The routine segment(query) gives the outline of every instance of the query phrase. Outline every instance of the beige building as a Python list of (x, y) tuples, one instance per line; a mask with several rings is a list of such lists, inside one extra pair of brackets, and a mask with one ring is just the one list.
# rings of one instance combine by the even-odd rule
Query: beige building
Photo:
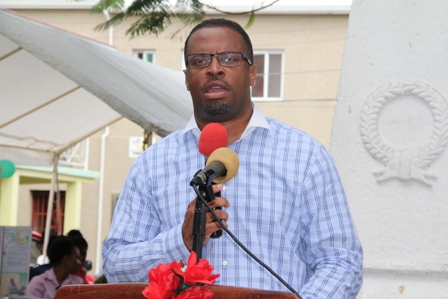
[[(316, 138), (328, 147), (342, 59), (343, 50), (348, 23), (348, 7), (342, 8), (323, 7), (306, 8), (295, 5), (268, 9), (257, 13), (255, 22), (247, 31), (252, 40), (255, 56), (255, 61), (264, 72), (260, 72), (253, 94), (254, 102), (266, 116), (272, 117), (303, 130)], [(100, 248), (102, 240), (107, 236), (114, 205), (125, 178), (135, 158), (129, 147), (136, 137), (143, 137), (143, 129), (125, 118), (108, 128), (91, 136), (81, 157), (82, 163), (77, 168), (84, 168), (90, 171), (88, 177), (82, 177), (81, 202), (73, 203), (68, 202), (75, 199), (66, 198), (65, 223), (64, 232), (73, 229), (80, 229), (89, 243), (88, 258), (93, 261), (94, 268), (90, 273), (100, 274), (101, 268)], [(0, 8), (8, 8), (37, 20), (111, 45), (121, 52), (130, 55), (137, 55), (156, 64), (180, 71), (184, 68), (183, 59), (183, 45), (190, 28), (185, 28), (176, 20), (166, 30), (162, 35), (131, 38), (124, 33), (131, 23), (126, 22), (107, 31), (94, 31), (95, 26), (107, 20), (107, 14), (91, 14), (88, 8), (92, 1), (76, 3), (64, 0), (56, 1), (9, 1), (1, 0)], [(47, 184), (22, 185), (17, 195), (17, 215), (11, 215), (8, 224), (1, 218), (0, 225), (31, 225), (32, 203), (31, 190), (50, 190)], [(243, 25), (247, 23), (249, 16), (225, 16)], [(61, 185), (61, 190), (66, 190), (70, 184), (74, 179), (67, 178)], [(223, 15), (208, 14), (207, 17), (223, 17)], [(102, 156), (105, 162), (102, 167)], [(78, 210), (67, 210), (68, 207)], [(98, 203), (102, 201), (101, 209)], [(98, 221), (99, 214), (102, 219)]]

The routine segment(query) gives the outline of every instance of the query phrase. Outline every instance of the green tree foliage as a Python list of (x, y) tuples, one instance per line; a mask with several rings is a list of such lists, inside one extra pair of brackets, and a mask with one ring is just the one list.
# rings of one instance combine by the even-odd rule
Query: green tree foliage
[[(203, 20), (205, 16), (205, 9), (209, 9), (218, 12), (229, 15), (249, 15), (248, 21), (245, 27), (247, 28), (251, 26), (255, 20), (255, 12), (272, 5), (281, 0), (274, 0), (268, 4), (248, 11), (240, 12), (227, 12), (210, 5), (205, 4), (198, 0), (177, 0), (175, 4), (169, 0), (134, 0), (129, 7), (125, 8), (124, 0), (100, 0), (91, 10), (95, 13), (101, 13), (104, 11), (108, 11), (114, 14), (109, 20), (97, 26), (95, 30), (105, 30), (122, 22), (130, 18), (136, 19), (127, 30), (126, 34), (132, 38), (148, 34), (152, 34), (157, 35), (161, 33), (171, 24), (173, 19), (179, 19), (185, 27), (197, 24)], [(173, 36), (177, 34), (182, 28), (174, 32)]]

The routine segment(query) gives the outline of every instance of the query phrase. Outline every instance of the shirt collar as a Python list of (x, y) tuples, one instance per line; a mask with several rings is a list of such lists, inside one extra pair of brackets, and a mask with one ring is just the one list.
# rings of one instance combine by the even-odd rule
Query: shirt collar
[[(239, 138), (241, 139), (247, 136), (254, 130), (258, 127), (268, 129), (269, 131), (270, 127), (264, 116), (259, 109), (255, 106), (253, 102), (252, 103), (253, 112), (250, 120), (241, 137)], [(182, 136), (183, 135), (190, 131), (199, 139), (201, 132), (195, 120), (194, 116), (192, 116), (182, 132)]]

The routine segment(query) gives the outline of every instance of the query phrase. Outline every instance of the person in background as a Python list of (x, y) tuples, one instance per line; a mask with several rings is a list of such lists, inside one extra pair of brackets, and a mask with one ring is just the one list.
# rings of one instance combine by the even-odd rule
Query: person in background
[[(75, 244), (79, 250), (80, 254), (82, 267), (80, 267), (80, 268), (76, 274), (76, 276), (80, 277), (83, 281), (84, 284), (93, 284), (94, 280), (95, 280), (93, 276), (87, 273), (88, 270), (91, 270), (91, 262), (86, 260), (88, 247), (88, 243), (87, 242), (80, 232), (78, 231), (80, 233), (73, 233), (73, 231), (70, 231), (67, 235)], [(86, 265), (90, 265), (90, 267), (86, 269)]]
[[(251, 89), (258, 77), (250, 38), (239, 24), (225, 19), (208, 19), (194, 27), (184, 44), (185, 70), (185, 84), (192, 97), (194, 115), (186, 125), (145, 150), (135, 161), (125, 182), (115, 210), (109, 234), (103, 246), (103, 270), (109, 283), (148, 281), (148, 271), (160, 263), (187, 260), (193, 247), (193, 228), (196, 194), (189, 184), (197, 170), (204, 168), (204, 156), (198, 151), (198, 141), (202, 130), (208, 123), (220, 123), (228, 130), (228, 147), (238, 155), (240, 165), (237, 173), (229, 182), (213, 186), (214, 192), (222, 191), (210, 205), (218, 217), (224, 221), (227, 228), (256, 256), (287, 282), (303, 299), (334, 298), (355, 298), (362, 285), (362, 271), (363, 251), (351, 216), (342, 184), (332, 158), (324, 146), (302, 131), (270, 118), (263, 116), (251, 99)], [(210, 238), (212, 232), (223, 229), (207, 210), (202, 259), (207, 259), (220, 276), (216, 282), (221, 285), (285, 291), (289, 289), (241, 249), (227, 233), (216, 239)]]
[(79, 251), (74, 242), (68, 236), (57, 236), (47, 250), (49, 260), (52, 268), (39, 275), (32, 278), (26, 289), (26, 296), (37, 298), (53, 299), (58, 288), (64, 285), (77, 284), (82, 284), (83, 280), (75, 275), (81, 266), (81, 259)]
[[(54, 240), (58, 235), (55, 231), (50, 231), (50, 235), (47, 248), (47, 253), (43, 255), (42, 249), (43, 251), (44, 233), (42, 233), (42, 237), (38, 244), (40, 252), (41, 250), (41, 255), (37, 258), (38, 264), (36, 265), (31, 265), (29, 271), (29, 282), (35, 276), (39, 275), (43, 273), (52, 267), (52, 266), (49, 261), (48, 256), (48, 250)], [(42, 263), (45, 262), (46, 260), (46, 263)]]
[[(46, 254), (46, 253), (43, 252), (43, 245), (45, 238), (45, 231), (43, 231), (41, 235), (42, 237), (40, 241), (39, 246), (40, 250), (42, 253), (37, 259), (37, 265), (41, 265), (48, 264), (49, 262), (49, 260)], [(48, 243), (47, 248), (49, 247), (54, 238), (58, 236), (57, 232), (53, 230), (50, 230), (50, 234)]]

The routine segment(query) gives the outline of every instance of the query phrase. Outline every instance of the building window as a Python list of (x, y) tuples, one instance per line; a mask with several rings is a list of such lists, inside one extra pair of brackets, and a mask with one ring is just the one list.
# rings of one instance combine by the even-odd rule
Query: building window
[[(32, 213), (31, 226), (34, 231), (40, 232), (44, 231), (46, 222), (47, 209), (48, 203), (49, 191), (41, 191), (31, 190), (32, 202)], [(60, 191), (60, 198), (61, 218), (61, 222), (60, 224), (57, 218), (57, 195), (55, 192), (54, 197), (52, 210), (51, 223), (50, 230), (59, 231), (59, 227), (61, 227), (61, 231), (63, 231), (65, 204), (65, 191)]]
[(257, 66), (256, 84), (252, 89), (252, 99), (255, 101), (278, 101), (282, 99), (283, 89), (283, 52), (279, 51), (254, 51), (254, 62)]
[(134, 52), (134, 56), (145, 61), (156, 64), (155, 63), (155, 51), (153, 50), (135, 50)]

